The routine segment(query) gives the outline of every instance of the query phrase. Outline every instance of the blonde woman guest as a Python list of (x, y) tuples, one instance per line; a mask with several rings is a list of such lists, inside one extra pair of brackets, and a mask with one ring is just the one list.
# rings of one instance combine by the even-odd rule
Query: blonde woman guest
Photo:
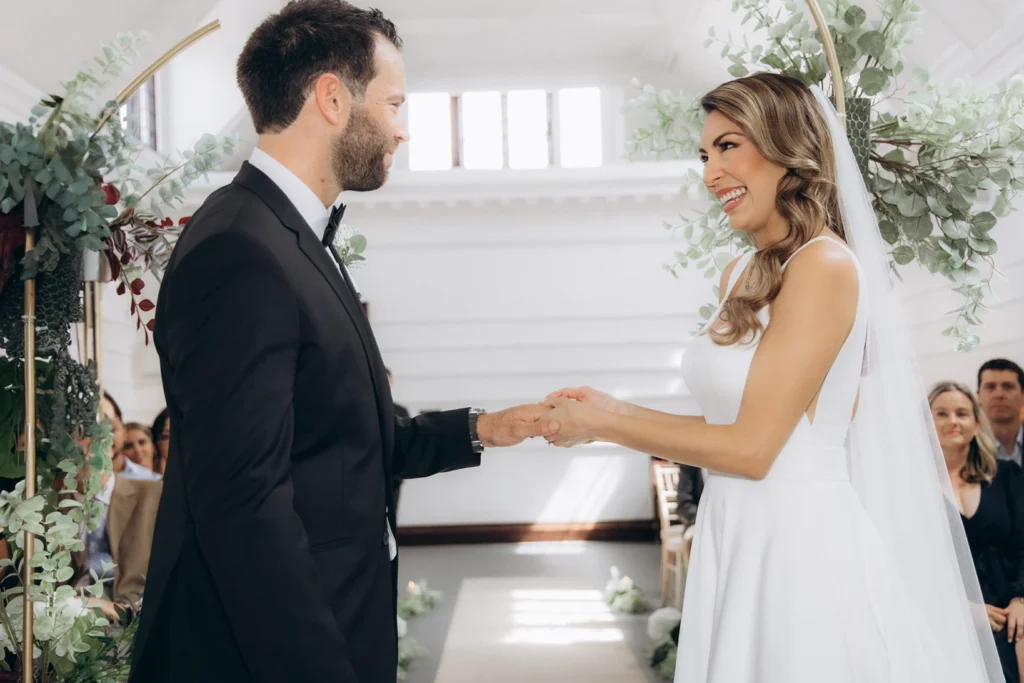
[(137, 422), (130, 422), (125, 425), (125, 440), (122, 452), (126, 458), (142, 468), (155, 473), (156, 448), (149, 428)]
[(997, 459), (996, 439), (978, 399), (964, 384), (943, 381), (930, 391), (929, 400), (956, 500), (973, 557), (1007, 683), (1019, 683), (1024, 656), (1024, 475), (1013, 461)]

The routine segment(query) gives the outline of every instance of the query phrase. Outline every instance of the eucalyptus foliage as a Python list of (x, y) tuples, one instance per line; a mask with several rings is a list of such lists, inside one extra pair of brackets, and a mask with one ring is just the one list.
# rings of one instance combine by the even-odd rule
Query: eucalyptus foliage
[[(898, 277), (901, 268), (916, 262), (951, 281), (962, 302), (945, 334), (955, 338), (958, 351), (972, 348), (981, 340), (976, 333), (996, 269), (993, 258), (998, 246), (989, 231), (1013, 210), (1013, 202), (1024, 186), (1021, 164), (1024, 151), (1024, 78), (1016, 75), (1003, 86), (980, 91), (958, 81), (949, 86), (933, 83), (923, 71), (905, 75), (902, 54), (921, 11), (915, 0), (880, 0), (878, 17), (870, 20), (866, 9), (847, 0), (824, 0), (823, 11), (837, 50), (847, 96), (871, 99), (870, 144), (867, 179), (882, 236), (890, 246), (890, 265)], [(793, 0), (734, 0), (732, 7), (749, 29), (740, 40), (719, 37), (712, 28), (705, 46), (720, 49), (734, 78), (758, 71), (779, 71), (824, 88), (830, 75), (819, 32), (804, 9)], [(652, 123), (633, 132), (632, 151), (693, 159), (699, 146), (703, 118), (698, 97), (647, 86), (630, 103), (630, 107), (649, 113)], [(665, 226), (682, 232), (688, 244), (666, 268), (674, 274), (692, 264), (710, 278), (722, 271), (737, 250), (752, 247), (746, 236), (732, 231), (718, 201), (712, 201), (710, 208)], [(683, 190), (689, 192), (703, 186), (695, 169), (685, 176)], [(701, 306), (701, 315), (706, 321), (716, 306)]]
[[(10, 548), (11, 559), (0, 560), (0, 572), (8, 573), (0, 591), (0, 667), (33, 668), (47, 679), (64, 683), (125, 680), (130, 664), (130, 648), (136, 623), (122, 609), (114, 625), (90, 601), (104, 595), (105, 581), (92, 574), (93, 584), (79, 591), (67, 583), (73, 578), (72, 553), (84, 550), (83, 530), (93, 531), (103, 522), (96, 496), (113, 472), (109, 455), (113, 438), (109, 422), (96, 422), (99, 397), (95, 363), (82, 364), (69, 357), (70, 325), (81, 321), (81, 267), (84, 251), (100, 252), (120, 282), (119, 293), (130, 290), (132, 313), (152, 311), (152, 302), (134, 298), (142, 292), (142, 272), (161, 272), (182, 224), (164, 215), (181, 207), (188, 186), (217, 166), (222, 153), (232, 153), (234, 140), (203, 136), (193, 147), (147, 167), (139, 159), (150, 150), (129, 134), (116, 100), (97, 106), (96, 99), (124, 74), (141, 36), (123, 35), (104, 46), (93, 67), (82, 71), (34, 108), (27, 122), (0, 122), (0, 341), (5, 355), (0, 356), (0, 476), (21, 480), (11, 492), (0, 493), (0, 528)], [(14, 281), (36, 278), (36, 494), (25, 499), (24, 386), (25, 360), (22, 290)], [(31, 662), (20, 662), (24, 599), (32, 601), (35, 618)], [(31, 584), (22, 586), (26, 531), (32, 543)], [(36, 242), (26, 255), (25, 238), (30, 231)]]

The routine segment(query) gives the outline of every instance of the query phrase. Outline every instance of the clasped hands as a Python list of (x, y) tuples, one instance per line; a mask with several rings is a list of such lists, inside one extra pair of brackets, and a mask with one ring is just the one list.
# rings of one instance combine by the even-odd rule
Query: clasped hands
[(495, 413), (484, 414), (479, 417), (477, 425), (478, 436), (485, 447), (513, 446), (531, 437), (544, 437), (552, 446), (569, 447), (600, 440), (599, 430), (607, 421), (608, 413), (622, 413), (624, 404), (613, 397), (588, 387), (562, 389), (552, 393), (538, 403), (519, 406)]

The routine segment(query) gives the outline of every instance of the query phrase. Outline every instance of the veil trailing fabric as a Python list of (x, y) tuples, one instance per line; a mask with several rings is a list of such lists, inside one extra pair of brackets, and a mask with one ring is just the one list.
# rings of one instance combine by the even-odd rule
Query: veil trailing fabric
[(961, 683), (1005, 683), (972, 558), (955, 499), (899, 301), (890, 278), (890, 269), (871, 201), (851, 147), (834, 107), (817, 86), (812, 88), (832, 137), (841, 214), (848, 242), (860, 261), (867, 298), (867, 348), (858, 409), (849, 433), (848, 460), (852, 484), (894, 563), (900, 585), (908, 591), (911, 605), (918, 609), (945, 659), (939, 668)]

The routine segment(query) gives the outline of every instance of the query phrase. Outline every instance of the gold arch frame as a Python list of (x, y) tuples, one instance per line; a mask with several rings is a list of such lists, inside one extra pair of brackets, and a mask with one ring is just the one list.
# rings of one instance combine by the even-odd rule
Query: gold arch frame
[[(35, 280), (29, 279), (24, 282), (25, 366), (25, 458), (26, 464), (25, 497), (35, 496), (35, 425), (36, 421), (35, 380)], [(23, 543), (24, 548), (22, 581), (25, 588), (22, 653), (22, 683), (34, 683), (34, 665), (32, 659), (32, 650), (34, 639), (33, 609), (27, 589), (33, 579), (30, 564), (35, 537), (26, 530)], [(806, 0), (818, 28), (830, 69), (836, 109), (845, 128), (846, 114), (844, 84), (836, 50), (826, 21), (817, 0)], [(90, 343), (97, 365), (97, 381), (101, 384), (100, 365), (100, 325), (99, 316), (100, 290), (97, 281), (87, 281), (83, 293), (86, 313), (83, 361), (87, 362)], [(128, 85), (115, 99), (120, 106), (150, 77), (179, 53), (207, 35), (220, 28), (220, 22), (215, 20), (195, 31), (170, 49)], [(34, 235), (28, 229), (25, 244), (26, 253), (34, 249)], [(107, 123), (114, 111), (108, 109), (97, 124), (97, 132)]]
[[(24, 371), (25, 391), (25, 482), (24, 495), (28, 499), (36, 494), (36, 444), (35, 439), (36, 409), (35, 332), (36, 284), (33, 278), (24, 281), (25, 367)], [(35, 674), (33, 658), (34, 634), (33, 604), (29, 599), (28, 588), (32, 585), (33, 573), (30, 564), (34, 547), (34, 535), (25, 530), (23, 541), (22, 584), (24, 588), (23, 637), (21, 652), (22, 683), (33, 683)], [(83, 286), (84, 320), (83, 362), (89, 362), (90, 345), (97, 370), (97, 384), (102, 385), (99, 312), (101, 291), (99, 287), (101, 280), (86, 280)], [(215, 20), (195, 31), (168, 50), (118, 94), (115, 101), (119, 107), (132, 96), (144, 82), (178, 54), (202, 38), (220, 28), (220, 22)], [(106, 125), (116, 109), (112, 108), (103, 113), (96, 128), (97, 133)], [(34, 235), (31, 229), (27, 229), (25, 243), (26, 254), (34, 248)], [(42, 674), (44, 682), (47, 674), (43, 670)]]

